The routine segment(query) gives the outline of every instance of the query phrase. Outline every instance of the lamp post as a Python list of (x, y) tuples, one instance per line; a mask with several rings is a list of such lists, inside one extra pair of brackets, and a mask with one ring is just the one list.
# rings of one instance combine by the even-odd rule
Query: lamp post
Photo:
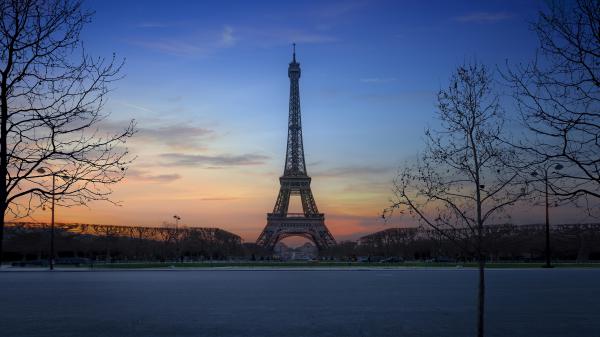
[(172, 216), (175, 220), (176, 221), (175, 226), (175, 231), (176, 249), (176, 253), (181, 262), (183, 262), (183, 258), (181, 255), (180, 239), (179, 234), (178, 224), (181, 219), (181, 217), (177, 215)]
[[(548, 181), (548, 171), (550, 168), (550, 166), (546, 166), (543, 170), (544, 178), (543, 176), (545, 187), (545, 247), (545, 256), (546, 262), (544, 266), (546, 268), (552, 268), (551, 261), (550, 239), (549, 206)], [(556, 164), (553, 168), (557, 171), (561, 170), (564, 167), (560, 164)], [(535, 177), (538, 175), (538, 171), (534, 171), (530, 174)]]
[(52, 191), (51, 214), (51, 228), (50, 245), (50, 249), (49, 264), (50, 270), (54, 270), (54, 254), (55, 246), (54, 248), (55, 236), (55, 185), (56, 173), (48, 168), (37, 168), (37, 172), (44, 175), (47, 171), (51, 173), (52, 177)]

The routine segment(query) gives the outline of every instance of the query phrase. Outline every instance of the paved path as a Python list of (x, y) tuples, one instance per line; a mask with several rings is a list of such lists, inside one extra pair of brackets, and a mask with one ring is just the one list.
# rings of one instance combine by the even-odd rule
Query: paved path
[[(403, 270), (265, 270), (261, 271), (221, 270), (50, 272), (39, 271), (21, 272), (0, 272), (0, 336), (96, 337), (103, 336), (265, 336), (347, 336), (351, 337), (422, 336), (474, 336), (476, 270), (439, 270), (407, 269)], [(522, 269), (518, 270), (488, 270), (487, 336), (600, 336), (600, 269)]]

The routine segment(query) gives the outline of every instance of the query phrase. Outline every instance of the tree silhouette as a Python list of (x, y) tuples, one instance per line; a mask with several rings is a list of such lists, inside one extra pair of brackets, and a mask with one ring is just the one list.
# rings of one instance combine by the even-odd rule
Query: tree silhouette
[(580, 198), (600, 200), (600, 4), (599, 0), (579, 0), (575, 2), (564, 2), (551, 1), (547, 10), (540, 13), (538, 21), (532, 25), (533, 30), (537, 33), (540, 45), (535, 60), (529, 64), (516, 66), (509, 70), (505, 76), (513, 87), (524, 124), (533, 135), (527, 140), (514, 145), (529, 153), (535, 162), (544, 165), (560, 164), (565, 167), (554, 175), (556, 179), (550, 181), (551, 193), (563, 199), (576, 200)]
[[(84, 10), (80, 1), (60, 0), (16, 0), (0, 2), (0, 177), (0, 260), (5, 217), (9, 215), (14, 218), (26, 216), (50, 198), (56, 197), (61, 205), (85, 204), (92, 200), (109, 200), (110, 185), (119, 182), (124, 176), (129, 159), (124, 143), (134, 132), (133, 121), (119, 132), (103, 134), (97, 126), (106, 116), (102, 111), (111, 83), (119, 78), (122, 62), (116, 62), (114, 54), (110, 59), (90, 57), (80, 43), (80, 33), (85, 24), (89, 22), (92, 14)], [(55, 189), (50, 188), (52, 179), (58, 177)]]
[(518, 171), (507, 164), (516, 156), (514, 150), (503, 143), (503, 118), (497, 97), (492, 90), (492, 76), (484, 66), (474, 63), (459, 67), (451, 78), (448, 88), (440, 91), (438, 95), (437, 115), (441, 125), (440, 129), (426, 131), (426, 149), (416, 164), (404, 166), (394, 181), (394, 195), (391, 206), (384, 211), (384, 215), (397, 209), (412, 215), (425, 227), (433, 229), (442, 238), (448, 239), (467, 254), (477, 259), (479, 268), (477, 336), (484, 336), (485, 268), (486, 255), (483, 227), (506, 207), (513, 204), (526, 194)]

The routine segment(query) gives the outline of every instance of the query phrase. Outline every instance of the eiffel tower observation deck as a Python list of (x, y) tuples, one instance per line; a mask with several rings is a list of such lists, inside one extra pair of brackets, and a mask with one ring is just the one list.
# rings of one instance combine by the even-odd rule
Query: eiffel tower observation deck
[[(280, 182), (280, 190), (272, 213), (267, 213), (267, 224), (257, 240), (257, 244), (272, 250), (276, 243), (289, 236), (301, 236), (313, 241), (320, 250), (335, 245), (335, 240), (325, 224), (325, 215), (319, 212), (311, 190), (311, 179), (307, 173), (303, 144), (299, 87), (299, 80), (301, 73), (300, 65), (296, 60), (295, 45), (294, 43), (292, 60), (288, 68), (288, 75), (290, 82), (289, 115), (288, 127), (287, 148), (283, 175), (279, 178)], [(291, 196), (299, 196), (302, 204), (302, 213), (288, 213)]]

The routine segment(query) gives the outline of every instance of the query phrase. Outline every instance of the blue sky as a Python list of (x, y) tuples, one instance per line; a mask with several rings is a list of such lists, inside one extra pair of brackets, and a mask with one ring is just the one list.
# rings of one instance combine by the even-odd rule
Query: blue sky
[[(160, 110), (160, 117), (204, 123), (219, 123), (238, 136), (241, 132), (260, 133), (281, 131), (281, 118), (285, 118), (285, 105), (288, 93), (286, 67), (290, 57), (290, 42), (298, 42), (298, 58), (302, 65), (302, 99), (308, 147), (313, 143), (321, 144), (328, 139), (337, 139), (320, 153), (326, 158), (337, 157), (345, 161), (349, 154), (338, 146), (348, 142), (363, 149), (393, 145), (398, 133), (406, 135), (401, 143), (417, 146), (422, 130), (431, 118), (435, 92), (443, 85), (454, 68), (466, 60), (477, 59), (492, 66), (504, 63), (507, 58), (514, 62), (528, 59), (532, 54), (537, 39), (528, 29), (528, 22), (535, 18), (537, 6), (535, 2), (517, 1), (479, 2), (440, 1), (436, 2), (411, 1), (303, 2), (157, 1), (131, 2), (94, 1), (87, 3), (98, 12), (83, 38), (97, 55), (112, 51), (127, 60), (125, 71), (127, 77), (119, 83), (113, 98), (154, 111)], [(319, 160), (319, 154), (313, 153), (309, 158)], [(405, 155), (415, 152), (411, 149), (399, 153)], [(130, 111), (137, 117), (140, 111)], [(374, 131), (380, 136), (373, 140)]]
[(190, 225), (217, 225), (238, 233), (252, 241), (265, 224), (265, 214), (273, 207), (284, 162), (289, 86), (286, 69), (291, 57), (291, 42), (297, 42), (297, 57), (303, 70), (300, 84), (305, 144), (309, 174), (313, 176), (313, 191), (320, 207), (328, 216), (334, 235), (351, 238), (389, 225), (377, 221), (377, 214), (386, 206), (395, 169), (404, 161), (411, 158), (422, 148), (424, 128), (435, 123), (435, 95), (458, 65), (475, 59), (493, 68), (503, 68), (507, 60), (512, 63), (530, 61), (538, 41), (529, 26), (544, 3), (535, 1), (103, 1), (97, 0), (84, 4), (97, 13), (82, 35), (87, 50), (96, 56), (125, 58), (124, 77), (115, 86), (106, 109), (112, 113), (109, 128), (135, 117), (140, 131), (130, 145), (137, 158), (127, 182), (115, 190), (115, 196), (125, 203), (118, 209), (101, 206), (70, 213), (71, 220), (91, 219), (96, 222), (157, 224), (169, 220), (175, 211)]

